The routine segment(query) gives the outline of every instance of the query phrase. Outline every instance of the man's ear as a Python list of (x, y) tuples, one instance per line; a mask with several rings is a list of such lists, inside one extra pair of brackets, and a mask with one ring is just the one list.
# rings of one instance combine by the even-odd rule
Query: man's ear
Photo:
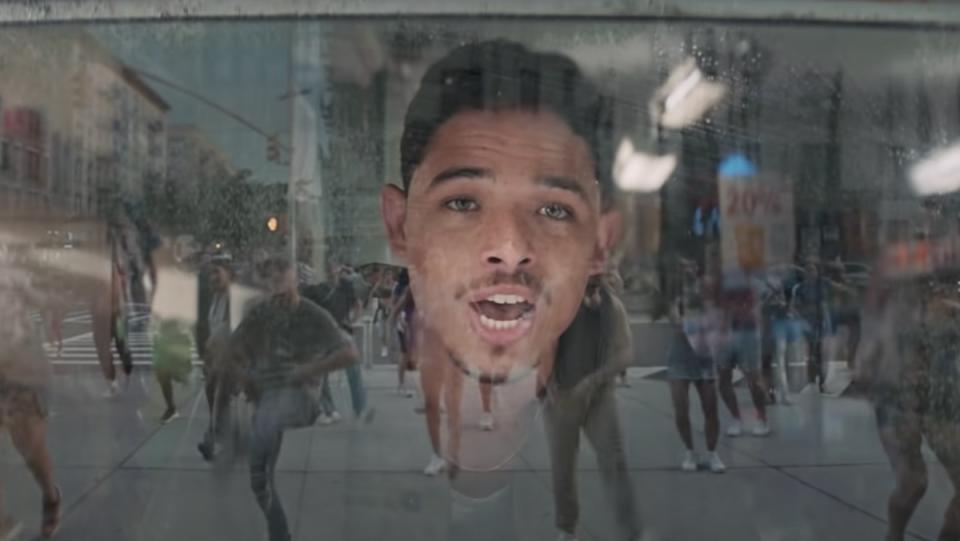
[(396, 185), (387, 185), (381, 190), (380, 205), (381, 214), (390, 246), (395, 257), (406, 260), (406, 239), (405, 228), (406, 206), (406, 193)]
[(617, 208), (611, 208), (600, 215), (598, 222), (596, 250), (591, 265), (591, 274), (599, 274), (605, 272), (608, 259), (612, 251), (620, 241), (623, 231), (623, 219), (622, 214)]

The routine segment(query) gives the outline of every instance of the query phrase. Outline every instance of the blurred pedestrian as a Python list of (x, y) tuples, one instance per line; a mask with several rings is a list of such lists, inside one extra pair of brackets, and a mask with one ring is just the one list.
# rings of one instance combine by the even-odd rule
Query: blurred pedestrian
[(717, 305), (719, 309), (716, 326), (719, 334), (717, 352), (715, 356), (718, 369), (718, 387), (720, 396), (733, 418), (731, 424), (727, 427), (726, 434), (732, 437), (740, 436), (743, 431), (743, 423), (737, 397), (733, 387), (733, 370), (739, 368), (747, 382), (748, 389), (757, 414), (757, 421), (752, 430), (753, 435), (762, 437), (768, 435), (771, 431), (766, 412), (767, 398), (761, 373), (761, 359), (760, 312), (757, 300), (758, 294), (754, 289), (755, 283), (751, 282), (741, 287), (720, 288)]
[(552, 375), (543, 391), (544, 423), (549, 442), (555, 511), (555, 523), (562, 539), (574, 539), (579, 521), (579, 511), (576, 469), (581, 431), (585, 434), (595, 452), (602, 480), (609, 495), (618, 526), (617, 539), (639, 539), (640, 529), (618, 416), (614, 381), (617, 375), (631, 360), (632, 342), (628, 315), (621, 302), (600, 276), (594, 276), (588, 285), (582, 304), (573, 321), (558, 342)]
[[(357, 292), (357, 280), (359, 276), (350, 267), (334, 263), (329, 266), (329, 273), (330, 278), (328, 282), (302, 288), (302, 295), (328, 311), (343, 331), (352, 339), (355, 323), (362, 310), (362, 299)], [(375, 411), (369, 405), (363, 380), (361, 365), (348, 365), (345, 370), (353, 409), (356, 419), (363, 423), (371, 421)], [(322, 385), (326, 415), (319, 421), (325, 425), (340, 419), (333, 401), (329, 386), (329, 374), (323, 378)]]
[(176, 260), (169, 246), (161, 244), (154, 257), (158, 265), (162, 265), (165, 276), (162, 291), (156, 289), (161, 285), (158, 280), (152, 294), (150, 320), (150, 337), (152, 348), (152, 364), (154, 375), (160, 387), (165, 407), (160, 419), (161, 423), (166, 424), (179, 417), (174, 395), (173, 383), (186, 383), (192, 371), (192, 359), (195, 348), (192, 327), (195, 322), (195, 304), (190, 302), (196, 292), (196, 276)]
[(907, 526), (928, 487), (928, 465), (923, 450), (925, 442), (941, 464), (954, 490), (945, 512), (938, 540), (960, 540), (960, 422), (960, 299), (956, 287), (960, 274), (955, 270), (938, 279), (924, 277), (893, 284), (877, 284), (864, 311), (865, 340), (856, 362), (858, 384), (867, 391), (874, 408), (879, 436), (895, 476), (895, 483), (887, 503), (887, 541), (902, 541), (907, 538)]
[(804, 322), (804, 332), (807, 344), (807, 367), (808, 391), (816, 389), (823, 393), (826, 379), (826, 370), (824, 364), (824, 353), (823, 340), (831, 328), (830, 311), (831, 288), (829, 282), (822, 276), (819, 263), (815, 257), (808, 257), (805, 261), (803, 279), (794, 286), (791, 298), (791, 311), (797, 314)]
[[(6, 253), (0, 253), (0, 343), (4, 344), (0, 356), (0, 430), (6, 429), (16, 450), (22, 457), (42, 492), (41, 521), (41, 534), (49, 539), (60, 526), (62, 494), (54, 479), (53, 467), (47, 444), (47, 418), (49, 411), (49, 391), (51, 370), (36, 329), (31, 322), (29, 310), (45, 311), (49, 304), (48, 295), (34, 287), (30, 273), (9, 263)], [(14, 539), (23, 526), (6, 515), (0, 492), (0, 539)]]
[(712, 472), (721, 473), (727, 469), (716, 451), (719, 433), (719, 419), (716, 380), (714, 332), (715, 318), (713, 307), (708, 304), (704, 287), (703, 279), (695, 261), (682, 261), (680, 289), (672, 310), (672, 320), (681, 327), (674, 339), (668, 354), (667, 366), (676, 428), (685, 448), (681, 466), (682, 471), (697, 471), (699, 464), (694, 448), (689, 410), (690, 406), (689, 389), (692, 384), (698, 394), (704, 417), (708, 465)]
[(299, 294), (295, 270), (289, 260), (279, 257), (268, 260), (263, 267), (270, 296), (252, 309), (231, 336), (228, 353), (229, 362), (238, 364), (246, 374), (245, 391), (254, 403), (250, 448), (250, 470), (253, 493), (267, 520), (270, 541), (289, 541), (291, 537), (287, 520), (275, 483), (274, 474), (285, 430), (312, 426), (320, 412), (316, 386), (323, 375), (358, 362), (358, 354), (350, 338), (326, 311)]

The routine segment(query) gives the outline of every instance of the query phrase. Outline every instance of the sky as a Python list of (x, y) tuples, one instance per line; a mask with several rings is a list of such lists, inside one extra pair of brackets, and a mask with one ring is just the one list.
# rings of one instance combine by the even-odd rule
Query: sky
[[(252, 21), (214, 22), (197, 23), (127, 23), (94, 25), (88, 30), (120, 59), (131, 67), (156, 75), (198, 93), (245, 118), (268, 133), (278, 133), (285, 139), (289, 133), (290, 102), (280, 99), (289, 89), (290, 39), (293, 23)], [(148, 84), (172, 106), (168, 116), (168, 124), (193, 124), (206, 134), (214, 144), (225, 152), (235, 169), (251, 169), (256, 180), (263, 182), (287, 182), (288, 168), (266, 162), (266, 142), (263, 137), (235, 120), (191, 97), (158, 82), (147, 80)]]

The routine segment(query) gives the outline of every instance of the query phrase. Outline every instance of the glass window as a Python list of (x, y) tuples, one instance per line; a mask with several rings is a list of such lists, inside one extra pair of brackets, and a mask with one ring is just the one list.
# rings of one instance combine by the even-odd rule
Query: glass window
[(320, 9), (284, 3), (253, 7), (237, 2), (189, 6), (173, 16), (129, 3), (53, 5), (38, 18), (0, 10), (12, 23), (0, 30), (0, 425), (0, 538), (288, 540), (293, 539), (875, 540), (960, 539), (960, 272), (960, 7), (943, 2), (703, 2), (676, 0), (610, 7), (564, 2), (422, 5)]

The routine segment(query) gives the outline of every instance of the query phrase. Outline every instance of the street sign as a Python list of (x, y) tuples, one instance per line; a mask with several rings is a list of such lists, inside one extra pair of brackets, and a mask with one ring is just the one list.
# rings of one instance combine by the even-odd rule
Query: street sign
[(720, 168), (718, 185), (721, 214), (720, 226), (722, 267), (725, 280), (733, 280), (778, 264), (787, 264), (792, 262), (794, 254), (794, 216), (792, 187), (787, 183), (771, 177), (759, 175), (751, 163), (740, 155), (726, 159)]

